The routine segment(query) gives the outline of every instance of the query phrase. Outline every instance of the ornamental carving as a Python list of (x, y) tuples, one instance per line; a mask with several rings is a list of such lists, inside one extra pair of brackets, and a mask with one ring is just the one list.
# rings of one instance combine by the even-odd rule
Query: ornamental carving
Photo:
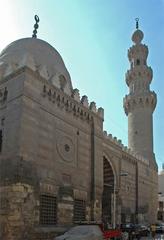
[(60, 156), (63, 160), (67, 162), (71, 162), (74, 161), (75, 157), (75, 146), (74, 142), (72, 138), (61, 131), (58, 131), (57, 138), (57, 142), (56, 144), (57, 150)]

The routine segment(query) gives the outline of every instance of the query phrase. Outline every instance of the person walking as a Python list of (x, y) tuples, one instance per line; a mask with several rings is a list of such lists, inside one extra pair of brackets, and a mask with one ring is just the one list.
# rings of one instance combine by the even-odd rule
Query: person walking
[(128, 232), (123, 232), (122, 235), (122, 239), (124, 240), (128, 240), (129, 239), (129, 235)]
[(151, 227), (151, 233), (152, 239), (155, 239), (156, 229), (156, 228), (155, 224), (152, 224)]

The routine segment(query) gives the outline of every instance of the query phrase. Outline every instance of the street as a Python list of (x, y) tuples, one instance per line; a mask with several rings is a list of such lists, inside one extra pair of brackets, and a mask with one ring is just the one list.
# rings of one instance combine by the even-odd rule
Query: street
[(143, 237), (139, 240), (164, 240), (164, 234), (156, 234), (156, 235), (154, 239), (150, 236), (146, 237)]

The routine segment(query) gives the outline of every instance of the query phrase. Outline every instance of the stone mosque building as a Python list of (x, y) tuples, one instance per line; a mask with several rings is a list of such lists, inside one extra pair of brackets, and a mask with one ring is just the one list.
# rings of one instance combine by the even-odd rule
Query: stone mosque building
[(123, 104), (128, 120), (128, 147), (124, 146), (121, 141), (106, 132), (103, 128), (104, 112), (103, 108), (97, 108), (95, 102), (88, 102), (87, 96), (80, 97), (79, 90), (73, 88), (70, 76), (60, 55), (51, 45), (33, 35), (33, 37), (17, 40), (6, 47), (0, 54), (0, 231), (0, 239), (4, 240), (37, 239), (49, 239), (70, 226), (84, 221), (89, 222), (96, 222), (107, 221), (114, 227), (122, 222), (137, 222), (152, 223), (156, 220), (158, 183), (157, 166), (153, 149), (153, 114), (156, 104), (156, 93), (150, 90), (150, 86), (153, 75), (152, 69), (147, 65), (148, 47), (142, 43), (143, 34), (137, 25), (132, 37), (133, 44), (128, 51), (130, 66), (126, 74), (126, 83), (129, 88), (129, 93), (125, 96)]

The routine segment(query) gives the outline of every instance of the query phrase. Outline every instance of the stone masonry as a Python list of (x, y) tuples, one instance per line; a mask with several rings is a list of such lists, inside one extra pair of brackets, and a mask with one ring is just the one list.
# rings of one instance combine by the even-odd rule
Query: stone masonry
[[(95, 102), (89, 103), (87, 96), (80, 97), (79, 89), (73, 89), (70, 76), (59, 53), (51, 46), (42, 40), (34, 38), (28, 38), (15, 41), (2, 51), (0, 58), (0, 132), (1, 136), (0, 149), (0, 240), (17, 240), (21, 239), (40, 240), (50, 240), (63, 232), (73, 225), (82, 222), (96, 222), (109, 221), (114, 227), (122, 222), (140, 222), (153, 223), (156, 219), (157, 195), (157, 168), (152, 147), (152, 139), (143, 139), (142, 143), (146, 145), (145, 149), (141, 149), (136, 145), (140, 135), (133, 139), (131, 132), (138, 129), (136, 124), (130, 119), (130, 148), (125, 147), (120, 140), (103, 130), (104, 111), (101, 107), (97, 108)], [(146, 115), (151, 117), (149, 104), (154, 104), (155, 98), (150, 92), (148, 101), (141, 105), (147, 109)], [(129, 115), (132, 95), (125, 97), (125, 110)], [(141, 108), (135, 112), (135, 119), (139, 115), (138, 111), (142, 112)], [(143, 153), (149, 148), (149, 155)], [(153, 137), (152, 128), (149, 137)]]

